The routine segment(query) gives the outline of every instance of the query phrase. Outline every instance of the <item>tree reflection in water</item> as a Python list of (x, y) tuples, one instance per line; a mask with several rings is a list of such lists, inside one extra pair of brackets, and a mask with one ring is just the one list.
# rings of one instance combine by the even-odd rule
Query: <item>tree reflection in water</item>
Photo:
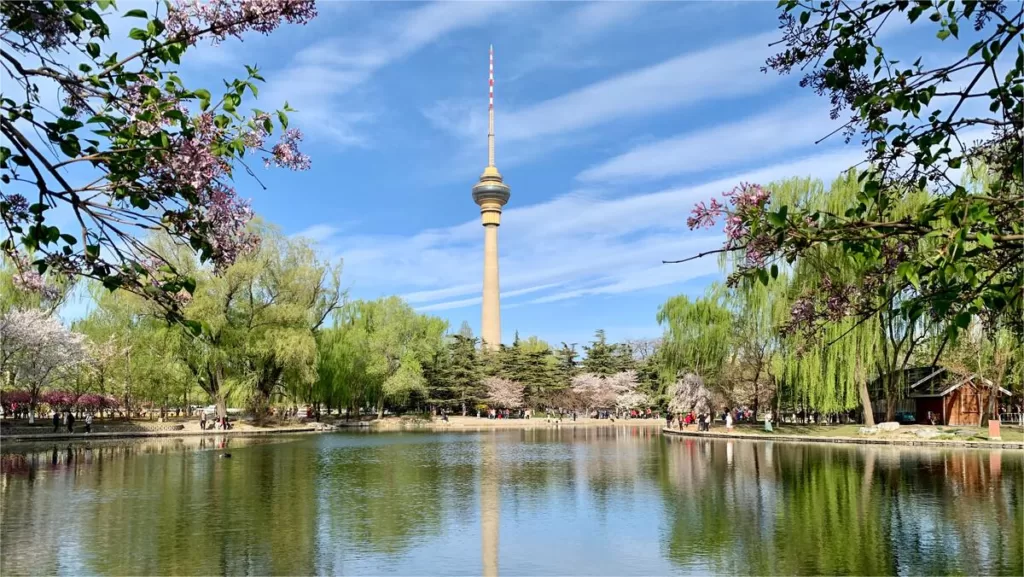
[(763, 574), (1022, 574), (1024, 531), (1021, 496), (1022, 456), (1018, 451), (953, 450), (886, 446), (843, 446), (723, 441), (675, 438), (662, 445), (665, 466), (661, 478), (670, 530), (664, 554), (680, 567), (704, 566), (716, 573)]
[[(798, 444), (661, 437), (651, 428), (624, 426), (595, 429), (569, 428), (453, 434), (413, 433), (328, 435), (281, 441), (207, 438), (8, 447), (0, 455), (0, 575), (63, 574), (422, 574), (792, 574), (1024, 574), (1023, 463), (1022, 452)], [(217, 458), (229, 448), (233, 459)]]

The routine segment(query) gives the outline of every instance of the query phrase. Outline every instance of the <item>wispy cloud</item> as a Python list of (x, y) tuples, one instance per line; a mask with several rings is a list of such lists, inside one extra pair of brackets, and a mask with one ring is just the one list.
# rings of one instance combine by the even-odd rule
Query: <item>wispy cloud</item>
[(515, 61), (503, 82), (513, 82), (530, 73), (543, 69), (577, 69), (597, 66), (607, 61), (607, 54), (602, 59), (584, 50), (611, 30), (627, 27), (651, 5), (641, 2), (589, 2), (570, 5), (571, 9), (552, 18), (542, 20), (528, 51)]
[(318, 224), (306, 228), (292, 235), (294, 237), (298, 237), (305, 238), (314, 242), (321, 242), (328, 239), (340, 231), (339, 227), (331, 225)]
[[(567, 144), (577, 143), (591, 129), (620, 119), (642, 117), (708, 100), (746, 96), (767, 88), (780, 81), (780, 75), (761, 73), (759, 69), (772, 50), (769, 44), (776, 36), (775, 31), (742, 38), (707, 49), (689, 52), (659, 63), (593, 83), (582, 88), (532, 105), (510, 110), (502, 106), (500, 93), (501, 77), (497, 78), (497, 130), (499, 137), (501, 164), (505, 165), (535, 158)], [(434, 127), (463, 139), (464, 150), (455, 156), (458, 160), (457, 166), (465, 166), (464, 159), (477, 157), (484, 146), (486, 110), (477, 100), (447, 99), (423, 108), (422, 114)]]
[(777, 35), (773, 32), (746, 38), (697, 52), (690, 52), (663, 62), (592, 84), (576, 91), (507, 114), (502, 137), (510, 141), (526, 140), (588, 128), (622, 118), (640, 116), (704, 100), (750, 94), (776, 81), (778, 76), (759, 73), (758, 68), (770, 50), (768, 43)]
[[(706, 259), (683, 266), (659, 264), (662, 259), (683, 257), (721, 245), (719, 232), (693, 232), (686, 229), (685, 220), (694, 203), (729, 188), (741, 180), (765, 182), (791, 176), (812, 176), (830, 179), (858, 161), (858, 151), (838, 151), (769, 166), (696, 186), (670, 189), (619, 198), (605, 198), (591, 190), (560, 195), (545, 203), (506, 209), (500, 234), (503, 297), (513, 302), (547, 303), (598, 294), (622, 294), (676, 284), (717, 272), (715, 259)], [(450, 227), (426, 230), (409, 236), (393, 235), (356, 236), (337, 234), (323, 241), (323, 248), (343, 257), (354, 294), (371, 297), (386, 294), (402, 294), (422, 310), (443, 310), (473, 306), (479, 303), (483, 233), (477, 219)], [(527, 301), (517, 301), (515, 296), (538, 295)]]
[[(481, 303), (482, 297), (475, 297), (473, 298), (461, 299), (449, 301), (444, 301), (429, 305), (417, 307), (417, 310), (424, 311), (456, 309), (476, 305)], [(536, 292), (543, 291), (560, 286), (564, 283), (550, 283), (509, 291), (501, 291), (501, 297), (506, 299)], [(470, 288), (477, 293), (481, 290), (482, 283)], [(460, 292), (455, 294), (465, 294), (465, 287), (460, 287)], [(410, 300), (408, 294), (404, 298), (410, 302), (415, 302)], [(432, 291), (438, 293), (442, 291)]]
[(839, 122), (830, 120), (827, 105), (817, 98), (797, 100), (790, 104), (740, 120), (638, 146), (622, 154), (582, 171), (577, 177), (580, 181), (589, 182), (652, 179), (720, 168), (777, 156), (797, 149), (810, 147), (837, 127)]
[(404, 58), (444, 36), (457, 30), (485, 23), (494, 15), (510, 8), (514, 4), (494, 2), (439, 2), (404, 11), (382, 23), (371, 25), (365, 33), (357, 36), (331, 37), (316, 42), (299, 52), (285, 69), (274, 74), (274, 83), (267, 98), (273, 103), (291, 96), (290, 104), (297, 109), (306, 129), (316, 135), (325, 136), (342, 145), (362, 145), (368, 142), (358, 127), (374, 120), (372, 112), (341, 113), (341, 98), (365, 82), (379, 69)]

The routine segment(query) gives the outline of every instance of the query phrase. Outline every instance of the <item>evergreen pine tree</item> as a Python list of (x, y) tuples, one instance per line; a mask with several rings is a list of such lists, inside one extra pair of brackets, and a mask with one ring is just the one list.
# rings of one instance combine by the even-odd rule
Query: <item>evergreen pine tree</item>
[(595, 332), (595, 339), (591, 342), (590, 346), (585, 346), (586, 356), (582, 363), (583, 371), (588, 373), (592, 373), (603, 376), (609, 376), (618, 372), (619, 364), (622, 360), (617, 357), (617, 346), (614, 344), (608, 344), (604, 329), (600, 329)]

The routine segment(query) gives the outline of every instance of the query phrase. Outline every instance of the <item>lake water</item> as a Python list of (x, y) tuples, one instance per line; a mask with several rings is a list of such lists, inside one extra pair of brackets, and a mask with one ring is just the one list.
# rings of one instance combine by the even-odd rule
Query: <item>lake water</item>
[(421, 575), (425, 574), (498, 575), (833, 574), (1024, 574), (1024, 452), (798, 444), (662, 437), (655, 429), (624, 427), (613, 428), (445, 433), (334, 434), (265, 440), (171, 440), (4, 446), (0, 476), (0, 569), (2, 575), (279, 574)]

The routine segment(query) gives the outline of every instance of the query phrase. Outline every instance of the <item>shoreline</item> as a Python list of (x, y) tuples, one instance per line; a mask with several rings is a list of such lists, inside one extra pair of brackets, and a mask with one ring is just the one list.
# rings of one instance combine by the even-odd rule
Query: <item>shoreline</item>
[(837, 436), (827, 437), (817, 437), (806, 435), (747, 434), (741, 433), (684, 431), (664, 427), (660, 430), (667, 436), (764, 441), (798, 442), (807, 443), (860, 444), (918, 446), (964, 448), (1011, 449), (1024, 450), (1024, 442), (1010, 441), (950, 440), (918, 439), (867, 437), (862, 438)]
[(526, 419), (491, 419), (455, 416), (446, 423), (437, 419), (431, 420), (400, 418), (386, 418), (380, 421), (341, 421), (314, 423), (300, 426), (259, 428), (248, 425), (226, 431), (220, 430), (203, 431), (189, 427), (184, 429), (106, 431), (89, 433), (0, 433), (0, 444), (57, 441), (86, 442), (92, 440), (102, 440), (126, 438), (144, 438), (209, 437), (231, 436), (235, 437), (298, 434), (328, 433), (352, 430), (379, 432), (421, 431), (440, 432), (471, 432), (491, 430), (518, 430), (580, 428), (592, 428), (620, 426), (664, 427), (664, 421), (659, 419), (636, 419), (628, 420), (592, 419), (564, 420), (560, 422), (544, 418)]
[(526, 430), (544, 428), (591, 428), (621, 426), (664, 427), (664, 419), (603, 419), (581, 418), (574, 422), (571, 418), (560, 421), (543, 417), (527, 419), (492, 419), (473, 417), (453, 416), (447, 423), (436, 418), (432, 420), (417, 419), (387, 418), (381, 421), (372, 421), (367, 423), (366, 427), (374, 431), (411, 431), (415, 430), (446, 431), (467, 431), (503, 429), (508, 430)]
[(16, 443), (46, 441), (83, 441), (128, 438), (192, 437), (251, 436), (259, 436), (281, 434), (322, 433), (332, 431), (319, 427), (310, 426), (306, 427), (275, 428), (271, 429), (243, 429), (196, 431), (183, 430), (137, 431), (124, 431), (87, 433), (54, 433), (32, 434), (5, 434), (0, 437), (0, 442), (7, 443)]

